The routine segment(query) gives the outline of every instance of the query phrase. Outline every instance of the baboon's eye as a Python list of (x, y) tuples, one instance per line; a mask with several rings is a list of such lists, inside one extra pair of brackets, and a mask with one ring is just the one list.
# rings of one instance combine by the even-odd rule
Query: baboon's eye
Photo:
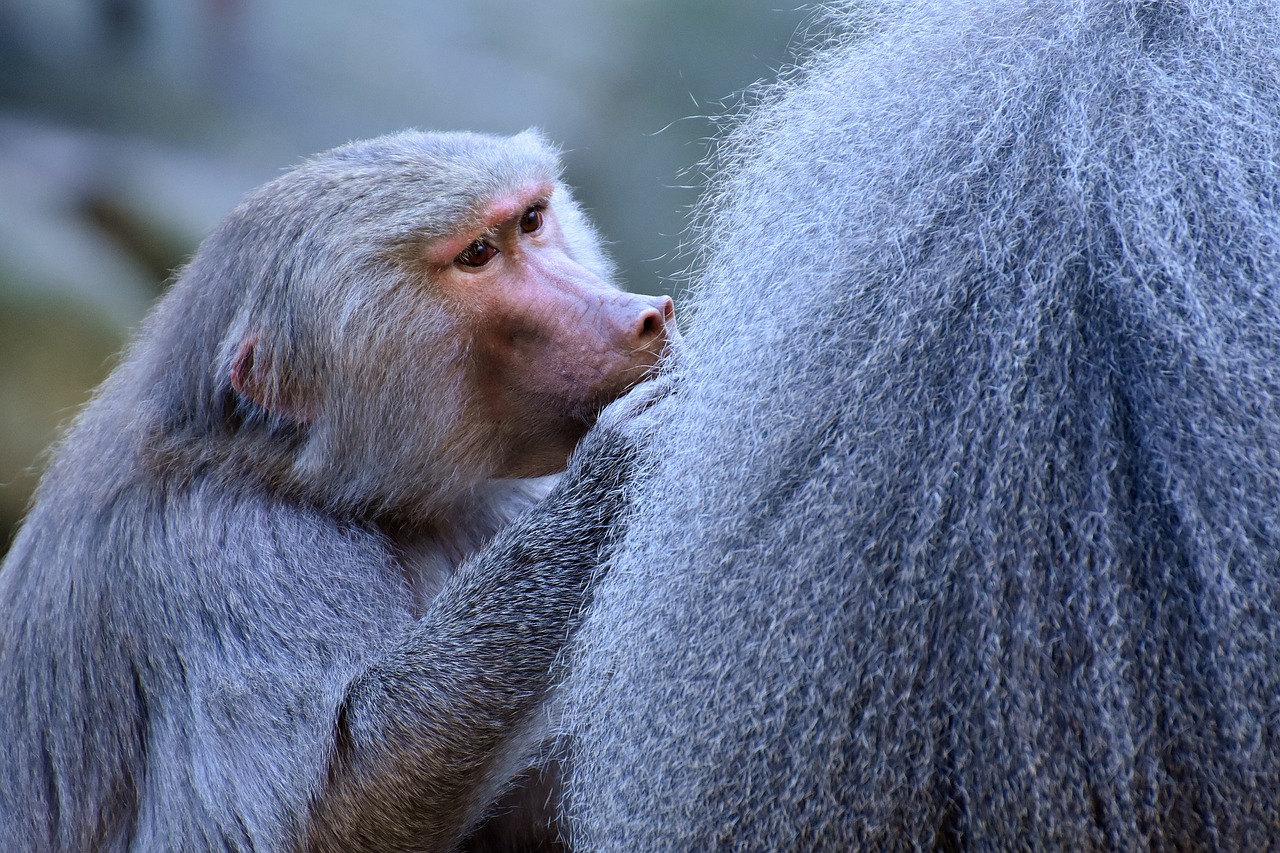
[(543, 206), (534, 206), (525, 212), (520, 221), (520, 229), (525, 233), (531, 234), (541, 230), (544, 224)]
[(455, 263), (461, 266), (473, 268), (479, 268), (484, 266), (498, 254), (499, 250), (491, 243), (486, 240), (478, 239), (466, 247), (455, 259)]

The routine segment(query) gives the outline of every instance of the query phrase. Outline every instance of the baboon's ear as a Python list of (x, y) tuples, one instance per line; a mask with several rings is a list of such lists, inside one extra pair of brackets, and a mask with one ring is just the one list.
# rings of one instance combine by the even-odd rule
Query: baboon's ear
[(265, 339), (255, 331), (242, 342), (231, 365), (230, 382), (236, 393), (277, 417), (300, 423), (311, 423), (316, 417), (316, 404), (314, 394), (305, 390)]

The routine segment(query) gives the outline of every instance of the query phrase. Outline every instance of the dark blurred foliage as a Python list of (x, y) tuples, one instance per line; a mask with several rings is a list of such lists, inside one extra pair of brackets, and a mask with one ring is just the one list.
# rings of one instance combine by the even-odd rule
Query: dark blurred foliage
[(784, 66), (812, 10), (772, 0), (580, 0), (433, 2), (406, 0), (199, 0), (187, 3), (141, 0), (0, 0), (0, 549), (4, 548), (38, 478), (42, 451), (108, 370), (131, 329), (170, 274), (245, 191), (309, 154), (351, 140), (409, 127), (514, 132), (535, 125), (566, 149), (567, 176), (606, 237), (630, 290), (677, 292), (687, 260), (680, 251), (686, 216), (702, 179), (696, 168), (719, 116), (733, 112), (747, 87)]

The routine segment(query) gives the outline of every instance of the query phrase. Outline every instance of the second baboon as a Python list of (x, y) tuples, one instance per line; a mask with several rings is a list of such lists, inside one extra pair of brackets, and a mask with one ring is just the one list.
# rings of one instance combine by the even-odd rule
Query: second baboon
[(854, 3), (821, 50), (779, 84), (723, 144), (697, 241), (705, 250), (672, 396), (662, 403), (628, 527), (581, 632), (566, 695), (571, 757), (566, 809), (583, 850), (1271, 850), (1280, 848), (1280, 57), (1280, 15), (1274, 2), (1226, 0), (960, 0), (956, 2)]

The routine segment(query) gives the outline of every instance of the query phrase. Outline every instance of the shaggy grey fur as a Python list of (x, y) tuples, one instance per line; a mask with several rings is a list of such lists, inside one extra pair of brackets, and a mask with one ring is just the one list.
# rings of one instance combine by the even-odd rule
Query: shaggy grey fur
[(725, 142), (699, 241), (706, 251), (675, 395), (654, 411), (666, 424), (652, 441), (653, 470), (639, 486), (635, 514), (581, 635), (567, 692), (574, 764), (566, 806), (582, 850), (1186, 849), (1259, 850), (1280, 846), (1280, 8), (1249, 0), (946, 0), (885, 6), (857, 19), (764, 100)]
[[(558, 158), (539, 138), (409, 134), (349, 145), (312, 160), (251, 195), (207, 241), (147, 321), (131, 350), (65, 438), (0, 574), (0, 851), (121, 850), (444, 849), (453, 846), (539, 748), (546, 719), (540, 709), (556, 659), (586, 598), (592, 567), (612, 522), (631, 447), (622, 420), (610, 420), (585, 443), (598, 472), (577, 475), (494, 539), (483, 558), (454, 567), (545, 491), (545, 485), (489, 479), (494, 449), (466, 415), (465, 343), (416, 262), (424, 242), (531, 180), (556, 181)], [(610, 272), (566, 188), (556, 184), (553, 204), (575, 260), (603, 277)], [(233, 364), (244, 340), (254, 340), (254, 381), (279, 410), (257, 406), (232, 390)]]

